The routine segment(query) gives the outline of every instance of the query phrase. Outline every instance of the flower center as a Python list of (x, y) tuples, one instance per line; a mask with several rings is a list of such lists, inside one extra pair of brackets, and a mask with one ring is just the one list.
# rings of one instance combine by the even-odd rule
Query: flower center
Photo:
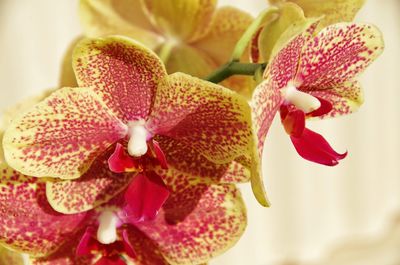
[(312, 112), (313, 111), (319, 108), (321, 105), (320, 101), (315, 97), (307, 93), (298, 90), (294, 85), (290, 84), (289, 84), (283, 89), (282, 89), (285, 100), (296, 106), (299, 109), (306, 113)]
[(117, 241), (117, 227), (119, 219), (118, 218), (116, 214), (111, 210), (104, 210), (100, 215), (98, 219), (99, 223), (98, 229), (97, 232), (97, 239), (100, 243), (105, 244), (111, 244)]
[(147, 150), (148, 150), (147, 143), (147, 139), (149, 135), (148, 131), (146, 129), (143, 124), (131, 124), (133, 125), (129, 125), (129, 131), (128, 133), (129, 137), (128, 148), (128, 152), (131, 156), (135, 157), (139, 157), (145, 154), (146, 154)]

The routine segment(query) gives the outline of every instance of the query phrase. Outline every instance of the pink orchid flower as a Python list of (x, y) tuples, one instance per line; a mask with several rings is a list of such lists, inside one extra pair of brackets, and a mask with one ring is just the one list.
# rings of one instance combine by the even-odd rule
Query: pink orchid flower
[[(1, 165), (0, 192), (0, 242), (13, 250), (30, 254), (32, 263), (37, 265), (54, 264), (77, 265), (81, 264), (112, 265), (137, 264), (141, 265), (194, 264), (200, 264), (223, 252), (234, 244), (240, 237), (246, 225), (246, 211), (239, 191), (231, 184), (200, 184), (189, 174), (180, 173), (180, 178), (173, 174), (167, 175), (165, 179), (171, 192), (169, 197), (160, 210), (151, 220), (137, 217), (125, 200), (126, 197), (136, 193), (138, 187), (143, 187), (143, 181), (147, 188), (139, 192), (147, 198), (159, 184), (157, 180), (141, 175), (134, 178), (126, 190), (115, 196), (112, 200), (89, 211), (64, 215), (54, 210), (47, 200), (48, 185), (52, 180), (25, 176), (3, 163)], [(84, 186), (87, 179), (94, 179), (87, 172), (80, 186)], [(146, 212), (147, 203), (142, 205), (141, 211)], [(132, 199), (140, 198), (137, 194)]]
[(333, 166), (347, 154), (340, 154), (334, 151), (324, 138), (306, 127), (305, 120), (310, 117), (318, 117), (322, 118), (348, 114), (356, 110), (362, 102), (362, 91), (356, 77), (381, 54), (384, 45), (381, 33), (376, 27), (367, 24), (347, 23), (334, 24), (325, 28), (315, 36), (315, 29), (319, 23), (308, 22), (288, 29), (273, 52), (273, 56), (263, 75), (264, 80), (256, 89), (252, 99), (253, 109), (253, 120), (257, 133), (259, 154), (261, 155), (265, 138), (276, 112), (280, 112), (282, 122), (293, 143), (299, 155), (306, 159), (316, 163)]
[[(244, 98), (225, 88), (181, 73), (167, 75), (163, 64), (153, 52), (128, 38), (114, 36), (102, 39), (87, 39), (78, 44), (74, 53), (74, 68), (81, 88), (62, 88), (13, 121), (4, 136), (4, 146), (6, 161), (14, 168), (25, 175), (66, 179), (71, 181), (49, 183), (47, 193), (49, 201), (56, 210), (63, 213), (73, 213), (85, 211), (106, 202), (127, 187), (134, 176), (141, 174), (150, 177), (156, 175), (160, 183), (164, 181), (156, 171), (148, 167), (149, 161), (156, 160), (164, 170), (171, 163), (192, 172), (195, 179), (198, 175), (199, 164), (205, 161), (213, 168), (225, 168), (241, 156), (247, 153), (252, 142), (250, 108)], [(99, 176), (86, 181), (86, 185), (81, 185), (82, 180), (75, 180), (88, 172), (90, 176)], [(213, 172), (209, 171), (202, 182), (218, 181)], [(156, 192), (154, 196), (160, 195), (159, 201), (165, 200), (168, 190), (161, 185), (162, 192)], [(196, 153), (194, 161), (188, 161), (187, 152)], [(239, 163), (233, 163), (233, 167), (240, 167)], [(70, 198), (80, 198), (75, 201)]]

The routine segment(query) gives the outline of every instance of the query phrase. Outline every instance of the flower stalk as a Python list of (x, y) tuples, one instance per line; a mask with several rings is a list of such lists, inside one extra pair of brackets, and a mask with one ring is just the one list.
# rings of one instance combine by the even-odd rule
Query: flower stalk
[(234, 75), (245, 75), (254, 76), (259, 69), (264, 70), (266, 66), (266, 63), (257, 64), (251, 63), (242, 63), (235, 61), (231, 61), (218, 69), (207, 77), (206, 76), (205, 80), (215, 83), (219, 83), (228, 78)]

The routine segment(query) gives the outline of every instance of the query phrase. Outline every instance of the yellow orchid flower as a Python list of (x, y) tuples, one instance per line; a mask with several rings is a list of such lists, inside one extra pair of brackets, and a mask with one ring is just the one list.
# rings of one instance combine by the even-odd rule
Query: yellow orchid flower
[[(215, 8), (217, 0), (176, 0), (172, 1), (138, 0), (81, 0), (79, 8), (81, 23), (86, 37), (99, 37), (109, 35), (123, 35), (137, 40), (156, 52), (165, 63), (168, 73), (181, 72), (203, 78), (228, 61), (237, 42), (243, 33), (253, 20), (252, 16), (234, 7)], [(254, 85), (251, 77), (233, 77), (222, 84), (250, 97)], [(64, 61), (61, 82), (61, 86), (77, 86), (71, 67), (71, 59), (72, 49), (69, 50)]]

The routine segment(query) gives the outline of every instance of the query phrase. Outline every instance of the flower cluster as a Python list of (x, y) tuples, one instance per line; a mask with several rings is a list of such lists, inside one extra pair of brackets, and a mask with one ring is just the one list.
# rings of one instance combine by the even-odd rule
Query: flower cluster
[[(264, 207), (269, 205), (264, 189), (260, 164), (264, 141), (273, 118), (278, 111), (283, 125), (300, 156), (316, 163), (333, 166), (346, 156), (335, 151), (322, 136), (306, 127), (306, 118), (329, 117), (351, 113), (362, 103), (362, 91), (356, 78), (383, 50), (382, 34), (373, 25), (350, 22), (364, 1), (327, 1), (320, 5), (317, 1), (276, 1), (254, 21), (250, 15), (231, 7), (216, 8), (216, 0), (132, 1), (80, 0), (80, 13), (85, 32), (66, 54), (60, 87), (23, 103), (6, 113), (0, 135), (2, 140), (0, 187), (0, 244), (17, 252), (28, 254), (31, 264), (94, 264), (98, 265), (149, 264), (203, 264), (233, 246), (240, 238), (246, 227), (246, 209), (236, 184), (250, 181), (256, 198)], [(24, 261), (16, 254), (1, 250), (0, 257), (20, 265)], [(200, 78), (214, 80), (217, 84)]]

